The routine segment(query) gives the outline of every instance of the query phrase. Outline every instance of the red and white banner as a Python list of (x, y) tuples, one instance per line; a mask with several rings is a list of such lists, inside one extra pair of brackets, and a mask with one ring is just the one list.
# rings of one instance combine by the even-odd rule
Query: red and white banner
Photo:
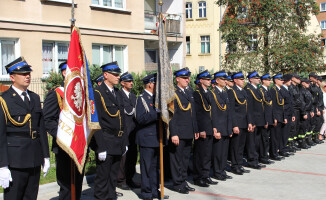
[(92, 128), (88, 122), (90, 106), (90, 102), (88, 101), (87, 74), (86, 62), (84, 52), (80, 40), (80, 36), (78, 28), (74, 27), (73, 31), (72, 31), (67, 64), (63, 100), (63, 107), (60, 113), (57, 136), (57, 143), (74, 161), (81, 174), (84, 167), (88, 144), (92, 135), (90, 128)]

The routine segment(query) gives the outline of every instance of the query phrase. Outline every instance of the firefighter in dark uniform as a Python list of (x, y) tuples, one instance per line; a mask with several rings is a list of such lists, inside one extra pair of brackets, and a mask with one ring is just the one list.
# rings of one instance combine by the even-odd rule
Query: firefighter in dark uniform
[[(160, 158), (159, 145), (160, 147), (159, 138), (159, 110), (155, 108), (156, 73), (155, 74), (151, 74), (143, 78), (143, 82), (145, 86), (143, 93), (137, 98), (136, 109), (136, 120), (139, 125), (136, 135), (136, 142), (139, 146), (140, 156), (141, 184), (141, 198), (145, 200), (151, 200), (154, 198), (160, 198), (161, 195), (159, 190), (159, 168)], [(167, 199), (168, 195), (163, 198)]]
[(321, 111), (320, 111), (318, 106), (319, 100), (318, 96), (319, 92), (318, 86), (316, 84), (318, 75), (314, 72), (312, 72), (309, 74), (310, 86), (310, 93), (312, 94), (313, 98), (313, 103), (314, 115), (311, 117), (310, 122), (310, 130), (308, 130), (307, 135), (307, 144), (311, 146), (315, 146), (316, 145), (315, 140), (313, 140), (316, 134), (320, 129), (317, 132), (316, 127), (317, 129), (319, 119), (323, 116), (321, 116)]
[(207, 187), (210, 185), (216, 185), (218, 182), (211, 180), (210, 176), (211, 160), (212, 149), (213, 135), (213, 128), (211, 115), (211, 111), (212, 93), (207, 89), (211, 84), (211, 74), (206, 70), (197, 75), (197, 79), (199, 80), (199, 86), (197, 90), (193, 94), (195, 104), (196, 116), (199, 134), (199, 138), (194, 141), (193, 158), (193, 164), (194, 168), (193, 173), (194, 184), (203, 187)]
[(300, 113), (302, 110), (304, 105), (301, 99), (300, 93), (299, 86), (301, 83), (300, 77), (298, 74), (294, 73), (292, 74), (292, 83), (289, 87), (290, 92), (292, 96), (293, 102), (293, 108), (295, 119), (296, 119), (291, 125), (290, 135), (289, 142), (290, 151), (295, 152), (299, 150), (301, 150), (302, 149), (298, 148), (298, 142), (297, 144), (299, 130), (300, 126)]
[(271, 93), (273, 105), (272, 107), (273, 109), (273, 126), (271, 130), (270, 145), (270, 159), (279, 161), (283, 159), (285, 157), (281, 157), (278, 152), (282, 138), (282, 126), (287, 123), (287, 120), (284, 115), (284, 98), (281, 93), (280, 91), (281, 87), (283, 84), (283, 75), (281, 74), (277, 74), (273, 77), (274, 85), (272, 89), (271, 88)]
[[(71, 169), (70, 171), (71, 163), (71, 159), (69, 155), (65, 151), (60, 148), (56, 142), (56, 138), (58, 126), (59, 117), (62, 106), (62, 102), (64, 93), (64, 82), (62, 82), (60, 86), (53, 89), (48, 93), (44, 102), (44, 107), (43, 107), (45, 127), (47, 132), (52, 136), (52, 150), (55, 155), (56, 161), (56, 172), (57, 182), (60, 187), (59, 194), (59, 200), (66, 200), (71, 199)], [(84, 175), (79, 173), (77, 168), (75, 165), (75, 187), (76, 199), (81, 199), (82, 185)], [(59, 68), (64, 79), (66, 74), (67, 62), (64, 62), (59, 65)]]
[(225, 85), (226, 90), (227, 90), (231, 89), (234, 85), (234, 80), (233, 82), (232, 76), (234, 73), (233, 72), (229, 72), (227, 77), (226, 80), (226, 87)]
[(129, 187), (136, 188), (140, 187), (139, 183), (135, 183), (132, 178), (134, 177), (136, 171), (135, 166), (136, 168), (138, 150), (137, 149), (137, 145), (135, 142), (136, 131), (135, 110), (136, 101), (137, 97), (131, 91), (133, 87), (133, 77), (130, 73), (126, 72), (120, 76), (120, 83), (122, 87), (120, 91), (123, 98), (124, 107), (124, 111), (126, 128), (126, 134), (128, 138), (128, 149), (127, 153), (123, 155), (121, 161), (117, 184), (118, 182), (118, 187), (125, 190), (130, 189)]
[(4, 188), (4, 199), (9, 200), (18, 200), (29, 199), (36, 200), (38, 194), (40, 175), (41, 165), (43, 165), (43, 172), (46, 174), (50, 166), (49, 157), (49, 149), (47, 137), (44, 127), (44, 122), (39, 95), (27, 89), (31, 81), (31, 67), (22, 56), (5, 66), (12, 82), (12, 86), (8, 90), (4, 92), (0, 98), (0, 122), (1, 126), (0, 133), (0, 151), (1, 155), (0, 164), (0, 186)]
[(230, 103), (230, 107), (232, 118), (232, 125), (233, 135), (230, 141), (231, 166), (231, 170), (234, 174), (243, 175), (243, 173), (247, 173), (251, 171), (243, 169), (243, 155), (246, 142), (246, 138), (249, 133), (250, 135), (254, 131), (252, 123), (251, 115), (248, 111), (247, 103), (248, 99), (246, 91), (243, 89), (244, 85), (244, 76), (242, 72), (238, 72), (234, 74), (233, 73), (232, 78), (235, 84), (229, 91), (228, 89), (228, 95)]
[(224, 181), (227, 179), (232, 179), (232, 177), (226, 174), (225, 170), (227, 163), (229, 144), (230, 137), (232, 137), (232, 121), (228, 96), (227, 92), (224, 89), (226, 85), (227, 74), (224, 70), (214, 73), (214, 79), (216, 82), (216, 86), (212, 90), (213, 99), (211, 104), (212, 106), (212, 112), (211, 110), (212, 115), (213, 127), (217, 130), (214, 130), (213, 137), (213, 151), (212, 155), (213, 173), (212, 177), (218, 180)]
[(313, 97), (309, 90), (310, 85), (310, 81), (306, 78), (302, 78), (304, 79), (301, 79), (301, 84), (302, 86), (300, 90), (302, 101), (304, 105), (301, 113), (300, 114), (300, 126), (298, 138), (299, 140), (299, 147), (303, 149), (307, 149), (311, 147), (311, 146), (307, 144), (307, 132), (309, 132), (311, 127), (310, 122), (311, 117), (314, 116), (313, 99)]
[(104, 151), (97, 153), (97, 158), (96, 175), (94, 183), (94, 193), (95, 199), (115, 199), (116, 197), (117, 176), (121, 160), (121, 156), (127, 151), (127, 138), (125, 133), (124, 135), (124, 110), (123, 99), (118, 89), (113, 86), (119, 83), (120, 75), (120, 69), (117, 62), (112, 62), (101, 66), (103, 72), (104, 80), (102, 84), (96, 88), (94, 92), (96, 108), (98, 113), (99, 120), (102, 131), (102, 134), (97, 134), (95, 137), (96, 144)]
[(169, 126), (170, 130), (169, 152), (170, 158), (170, 163), (171, 173), (173, 184), (173, 189), (178, 192), (183, 194), (187, 194), (191, 191), (194, 191), (195, 189), (189, 186), (186, 181), (188, 165), (190, 156), (193, 138), (198, 139), (199, 135), (197, 127), (196, 114), (193, 97), (189, 95), (186, 89), (189, 83), (190, 72), (184, 68), (174, 72), (176, 79), (177, 85), (175, 93), (174, 108), (174, 114)]
[(282, 127), (282, 138), (280, 144), (279, 153), (281, 156), (288, 157), (291, 155), (295, 155), (291, 152), (289, 152), (288, 144), (291, 125), (291, 123), (295, 122), (295, 117), (293, 107), (293, 101), (292, 96), (290, 92), (289, 87), (291, 84), (292, 75), (290, 74), (285, 74), (283, 77), (283, 84), (281, 87), (280, 93), (281, 93), (284, 99), (284, 116), (288, 123), (284, 124)]
[(253, 124), (254, 128), (254, 132), (247, 135), (246, 140), (247, 157), (248, 167), (255, 169), (260, 169), (265, 166), (259, 163), (258, 164), (258, 159), (262, 157), (263, 154), (261, 146), (261, 139), (262, 131), (266, 123), (264, 117), (264, 108), (263, 99), (261, 94), (258, 88), (258, 84), (260, 84), (260, 78), (259, 74), (255, 71), (249, 72), (247, 77), (249, 82), (244, 88), (247, 93), (248, 98), (247, 99), (247, 107), (248, 111), (252, 116)]

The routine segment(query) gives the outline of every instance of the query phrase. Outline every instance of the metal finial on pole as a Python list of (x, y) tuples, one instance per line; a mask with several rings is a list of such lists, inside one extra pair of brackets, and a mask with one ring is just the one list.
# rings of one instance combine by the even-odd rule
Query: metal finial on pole
[(72, 29), (75, 25), (76, 18), (75, 20), (74, 15), (75, 15), (74, 6), (74, 0), (72, 0), (71, 16), (71, 21), (70, 19), (71, 23), (71, 27)]

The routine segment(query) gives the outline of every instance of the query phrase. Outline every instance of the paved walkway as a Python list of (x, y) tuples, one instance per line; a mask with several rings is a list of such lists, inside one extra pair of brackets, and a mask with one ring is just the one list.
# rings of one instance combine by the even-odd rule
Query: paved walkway
[[(306, 150), (300, 151), (294, 156), (289, 157), (282, 161), (268, 166), (262, 170), (251, 170), (251, 172), (242, 176), (229, 173), (234, 178), (223, 182), (221, 180), (218, 185), (207, 188), (202, 188), (195, 186), (196, 191), (186, 195), (180, 194), (165, 188), (165, 194), (169, 195), (171, 200), (220, 200), (224, 199), (243, 200), (278, 200), (283, 199), (292, 200), (317, 200), (326, 199), (326, 142)], [(56, 183), (52, 183), (40, 186), (39, 196), (38, 200), (57, 200), (58, 192), (58, 187)], [(88, 200), (93, 199), (93, 184), (88, 185), (85, 179), (83, 187), (82, 200)], [(117, 200), (137, 200), (140, 189), (132, 191), (123, 191), (117, 188), (117, 191), (121, 192), (125, 195)], [(167, 182), (166, 187), (172, 186), (170, 182)], [(192, 185), (192, 180), (189, 180), (190, 185)], [(135, 178), (139, 179), (139, 175)]]

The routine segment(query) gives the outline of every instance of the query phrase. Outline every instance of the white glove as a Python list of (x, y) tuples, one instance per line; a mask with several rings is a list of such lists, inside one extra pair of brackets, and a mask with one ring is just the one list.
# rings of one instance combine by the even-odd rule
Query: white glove
[(105, 151), (106, 152), (102, 152), (98, 154), (98, 159), (101, 161), (105, 161), (106, 159), (107, 152)]
[(9, 184), (12, 180), (11, 173), (7, 166), (5, 167), (0, 168), (0, 186), (4, 188), (2, 189), (5, 189), (9, 187)]
[(49, 158), (44, 158), (43, 171), (44, 174), (43, 177), (47, 177), (46, 176), (50, 167), (50, 162)]
[(126, 146), (126, 149), (122, 156), (123, 156), (127, 153), (128, 149), (128, 146)]

